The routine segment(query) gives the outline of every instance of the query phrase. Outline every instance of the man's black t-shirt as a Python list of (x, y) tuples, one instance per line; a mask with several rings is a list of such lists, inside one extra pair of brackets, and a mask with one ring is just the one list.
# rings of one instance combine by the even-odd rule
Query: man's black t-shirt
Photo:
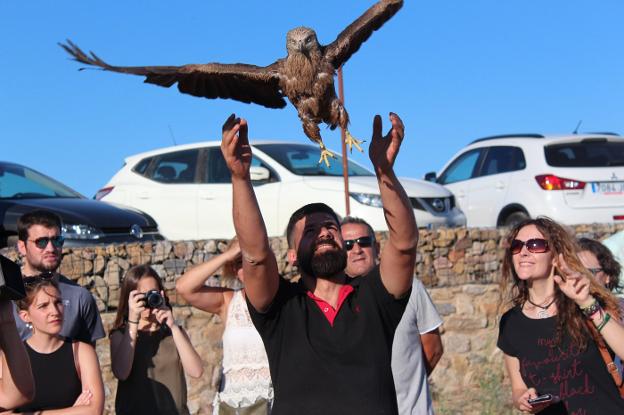
[(387, 292), (381, 281), (378, 266), (369, 275), (348, 281), (354, 289), (341, 306), (332, 326), (315, 301), (307, 295), (303, 282), (293, 284), (282, 280), (275, 299), (267, 312), (259, 314), (248, 301), (249, 310), (253, 322), (260, 334), (266, 347), (275, 394), (272, 415), (337, 414), (397, 414), (397, 405), (390, 364), (391, 345), (394, 333), (406, 306), (409, 294), (398, 300)]
[(565, 332), (560, 346), (555, 345), (556, 317), (541, 319), (531, 319), (524, 314), (518, 305), (505, 313), (501, 319), (497, 346), (508, 355), (519, 359), (521, 375), (528, 388), (534, 387), (538, 394), (550, 393), (559, 397), (562, 401), (549, 407), (540, 414), (574, 414), (578, 415), (595, 414), (617, 414), (624, 413), (624, 400), (620, 396), (613, 380), (593, 340), (589, 340), (586, 350), (580, 350), (572, 344), (569, 336)]

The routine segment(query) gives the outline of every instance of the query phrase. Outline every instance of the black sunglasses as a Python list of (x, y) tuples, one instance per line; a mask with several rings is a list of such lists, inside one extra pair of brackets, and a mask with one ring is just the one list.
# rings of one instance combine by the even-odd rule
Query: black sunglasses
[(54, 273), (50, 272), (45, 272), (35, 276), (33, 276), (23, 277), (23, 284), (26, 286), (34, 285), (35, 284), (52, 279), (54, 275)]
[(521, 252), (522, 248), (526, 245), (527, 249), (530, 253), (543, 253), (549, 251), (548, 241), (544, 239), (539, 238), (536, 238), (525, 241), (515, 239), (511, 242), (510, 249), (512, 254), (517, 254)]
[(45, 249), (51, 241), (54, 248), (60, 248), (63, 246), (65, 239), (63, 235), (59, 235), (54, 237), (41, 237), (34, 240), (29, 240), (34, 243), (37, 248), (41, 249)]
[(364, 248), (371, 246), (373, 242), (373, 238), (369, 236), (365, 236), (356, 239), (346, 240), (344, 240), (344, 245), (347, 251), (350, 251), (354, 246), (356, 242), (360, 247)]

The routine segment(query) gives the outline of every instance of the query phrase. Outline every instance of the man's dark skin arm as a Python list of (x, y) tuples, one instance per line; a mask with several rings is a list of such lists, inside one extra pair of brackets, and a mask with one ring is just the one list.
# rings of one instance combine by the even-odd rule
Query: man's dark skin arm
[(232, 178), (233, 200), (233, 221), (243, 258), (243, 271), (245, 278), (245, 288), (246, 296), (255, 309), (261, 312), (266, 311), (272, 302), (277, 292), (279, 284), (279, 277), (276, 259), (268, 241), (267, 232), (251, 182), (249, 172), (252, 154), (248, 139), (248, 128), (247, 123), (244, 119), (236, 118), (233, 113), (223, 124), (221, 149)]
[(443, 347), (439, 330), (437, 328), (434, 330), (421, 335), (420, 336), (427, 375), (430, 375), (439, 361), (443, 354)]
[(393, 170), (393, 166), (401, 145), (404, 134), (404, 127), (400, 118), (395, 113), (390, 113), (391, 129), (386, 136), (382, 136), (382, 121), (379, 115), (374, 116), (373, 135), (369, 149), (369, 156), (373, 165), (377, 178), (384, 210), (384, 216), (389, 229), (388, 238), (380, 257), (380, 273), (382, 281), (387, 291), (395, 297), (399, 298), (405, 295), (411, 286), (413, 278), (417, 244), (419, 234), (412, 207), (408, 197)]

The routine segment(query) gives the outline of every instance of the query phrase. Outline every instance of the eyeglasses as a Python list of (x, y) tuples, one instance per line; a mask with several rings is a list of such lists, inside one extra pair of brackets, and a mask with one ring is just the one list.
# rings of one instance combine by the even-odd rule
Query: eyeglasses
[(54, 248), (60, 248), (63, 246), (65, 238), (61, 234), (53, 237), (41, 237), (34, 240), (28, 240), (34, 243), (37, 248), (44, 249), (49, 245), (47, 244), (51, 242)]
[(544, 239), (537, 238), (533, 239), (530, 239), (526, 241), (515, 239), (511, 242), (510, 249), (513, 255), (520, 253), (523, 247), (526, 246), (527, 250), (531, 253), (543, 253), (549, 251), (548, 241)]
[(603, 268), (599, 267), (597, 268), (587, 268), (588, 271), (594, 276), (596, 276), (598, 273), (603, 271)]
[(360, 247), (364, 248), (371, 246), (373, 242), (373, 238), (369, 236), (365, 236), (356, 239), (346, 240), (344, 240), (344, 245), (347, 251), (350, 251), (354, 246), (356, 242)]
[(54, 273), (50, 272), (45, 272), (35, 276), (33, 276), (23, 277), (23, 283), (25, 286), (29, 286), (45, 281), (53, 279)]

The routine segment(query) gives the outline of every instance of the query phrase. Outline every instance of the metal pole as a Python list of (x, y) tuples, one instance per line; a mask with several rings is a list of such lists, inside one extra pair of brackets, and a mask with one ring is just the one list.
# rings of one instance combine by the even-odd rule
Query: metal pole
[[(345, 128), (341, 128), (341, 135), (343, 167), (344, 190), (345, 198), (345, 211), (347, 216), (350, 215), (349, 185), (348, 172), (348, 160), (346, 144), (346, 133)], [(337, 71), (338, 79), (339, 99), (344, 107), (344, 92), (343, 83), (342, 66), (340, 66)]]

